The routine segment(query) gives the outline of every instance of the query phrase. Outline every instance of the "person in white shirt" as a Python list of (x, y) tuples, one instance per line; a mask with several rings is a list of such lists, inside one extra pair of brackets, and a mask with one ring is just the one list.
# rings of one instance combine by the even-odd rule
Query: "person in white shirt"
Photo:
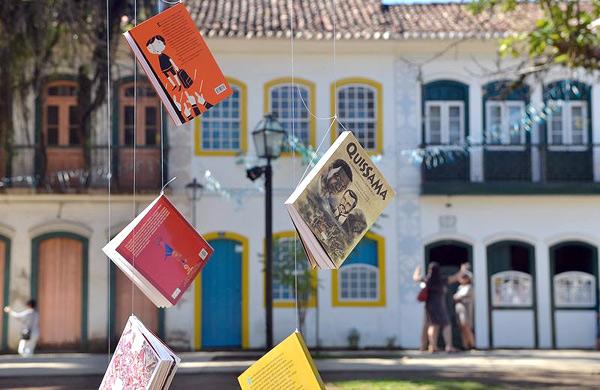
[(455, 310), (458, 320), (464, 349), (469, 350), (475, 348), (475, 344), (474, 335), (472, 330), (473, 326), (473, 316), (474, 296), (472, 284), (472, 272), (465, 272), (460, 279), (460, 284), (456, 292), (453, 297), (455, 305)]
[(26, 302), (27, 308), (21, 311), (15, 311), (10, 306), (6, 306), (3, 310), (11, 316), (19, 320), (22, 324), (21, 339), (18, 348), (18, 353), (24, 357), (32, 356), (34, 352), (39, 336), (39, 315), (36, 309), (36, 301), (32, 299)]

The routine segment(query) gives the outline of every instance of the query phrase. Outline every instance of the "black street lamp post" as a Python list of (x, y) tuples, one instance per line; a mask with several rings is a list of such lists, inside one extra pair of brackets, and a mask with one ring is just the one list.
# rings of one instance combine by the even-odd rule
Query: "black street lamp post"
[(271, 161), (278, 158), (281, 153), (285, 136), (285, 132), (281, 124), (276, 119), (275, 114), (266, 114), (262, 120), (258, 123), (252, 134), (257, 156), (266, 159), (266, 165), (254, 167), (247, 170), (247, 177), (253, 181), (260, 177), (264, 172), (265, 178), (265, 248), (266, 252), (265, 257), (266, 322), (266, 346), (267, 350), (271, 349), (273, 345), (273, 313), (272, 290), (272, 260), (273, 256), (272, 243), (272, 170)]
[(192, 204), (192, 224), (194, 229), (196, 229), (196, 201), (200, 199), (204, 186), (196, 180), (195, 176), (192, 181), (185, 186), (186, 195), (188, 199)]

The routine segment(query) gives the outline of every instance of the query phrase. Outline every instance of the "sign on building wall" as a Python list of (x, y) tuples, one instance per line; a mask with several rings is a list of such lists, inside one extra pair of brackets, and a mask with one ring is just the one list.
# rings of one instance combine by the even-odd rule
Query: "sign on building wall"
[(569, 271), (555, 275), (553, 279), (554, 289), (554, 296), (555, 306), (567, 308), (574, 307), (586, 307), (595, 306), (596, 302), (596, 293), (595, 295), (596, 284), (595, 277), (591, 274), (578, 271)]
[(492, 293), (492, 306), (497, 307), (503, 307), (510, 306), (515, 307), (532, 306), (532, 276), (523, 272), (510, 270), (496, 273), (490, 277), (490, 286)]

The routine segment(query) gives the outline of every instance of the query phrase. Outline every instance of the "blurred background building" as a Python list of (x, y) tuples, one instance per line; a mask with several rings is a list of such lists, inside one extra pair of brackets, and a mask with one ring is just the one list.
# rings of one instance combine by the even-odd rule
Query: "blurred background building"
[[(335, 15), (328, 1), (295, 2), (292, 13), (288, 1), (233, 0), (213, 1), (190, 0), (186, 3), (234, 91), (234, 95), (191, 124), (175, 128), (140, 70), (134, 78), (133, 59), (121, 38), (113, 59), (109, 100), (90, 116), (88, 134), (78, 132), (78, 56), (45, 75), (40, 95), (14, 105), (15, 126), (13, 154), (1, 156), (0, 176), (5, 176), (0, 191), (0, 300), (18, 306), (32, 296), (38, 299), (41, 318), (40, 348), (51, 350), (102, 350), (109, 338), (116, 341), (131, 309), (171, 345), (185, 349), (258, 348), (264, 347), (264, 196), (247, 177), (240, 154), (254, 155), (249, 133), (265, 113), (276, 112), (281, 123), (305, 144), (325, 151), (341, 128), (330, 119), (337, 113), (338, 120), (353, 130), (398, 193), (396, 198), (340, 271), (317, 271), (318, 295), (309, 301), (304, 334), (310, 346), (349, 348), (358, 335), (359, 347), (419, 347), (424, 307), (416, 299), (418, 288), (411, 279), (413, 268), (436, 260), (448, 274), (467, 261), (474, 271), (476, 344), (478, 348), (594, 348), (598, 305), (598, 257), (600, 208), (600, 84), (587, 73), (556, 68), (540, 77), (521, 77), (510, 68), (517, 60), (498, 60), (496, 39), (511, 32), (526, 30), (539, 11), (526, 4), (510, 17), (484, 14), (475, 16), (459, 4), (385, 5), (376, 0), (337, 1)], [(176, 176), (167, 193), (217, 250), (208, 266), (177, 307), (158, 311), (104, 256), (100, 248), (156, 196), (164, 182)], [(307, 169), (300, 153), (285, 153), (274, 165), (274, 229), (278, 251), (274, 267), (282, 256), (293, 256), (293, 226), (282, 205)], [(273, 282), (275, 336), (278, 341), (295, 328), (294, 288)], [(19, 336), (18, 325), (2, 317), (1, 347), (15, 349)], [(205, 185), (202, 196), (186, 196), (185, 186), (194, 179)], [(165, 154), (161, 160), (161, 136)]]

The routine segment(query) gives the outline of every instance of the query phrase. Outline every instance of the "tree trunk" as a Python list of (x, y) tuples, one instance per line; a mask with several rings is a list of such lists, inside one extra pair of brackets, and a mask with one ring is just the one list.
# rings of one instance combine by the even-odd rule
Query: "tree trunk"
[[(0, 89), (0, 178), (6, 178), (9, 180), (3, 180), (5, 185), (11, 185), (10, 177), (12, 176), (12, 161), (14, 128), (13, 105), (13, 88), (14, 84), (12, 80), (9, 66), (0, 66), (0, 85), (3, 85)], [(4, 58), (5, 64), (10, 64), (10, 48), (5, 47), (0, 50), (0, 58)]]
[(91, 114), (95, 111), (96, 107), (92, 107), (91, 97), (92, 91), (92, 81), (88, 76), (84, 66), (80, 66), (78, 72), (78, 91), (77, 96), (79, 110), (78, 108), (79, 135), (81, 142), (81, 147), (83, 148), (84, 162), (84, 172), (81, 174), (87, 177), (85, 184), (86, 188), (90, 182), (92, 160), (91, 155), (92, 151), (91, 126)]

